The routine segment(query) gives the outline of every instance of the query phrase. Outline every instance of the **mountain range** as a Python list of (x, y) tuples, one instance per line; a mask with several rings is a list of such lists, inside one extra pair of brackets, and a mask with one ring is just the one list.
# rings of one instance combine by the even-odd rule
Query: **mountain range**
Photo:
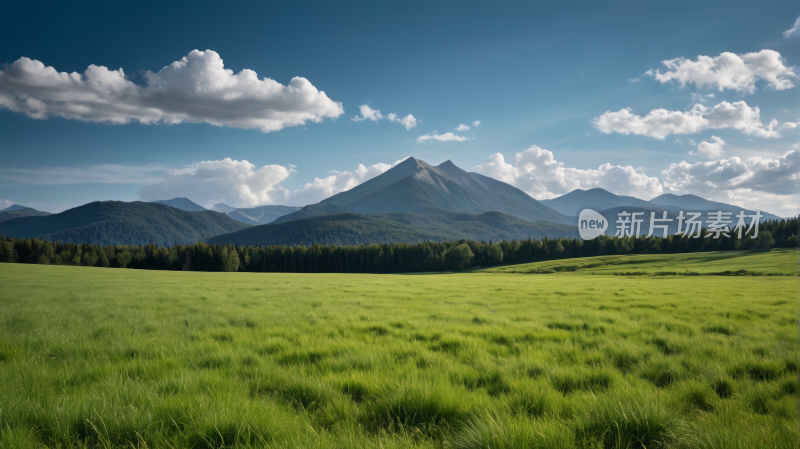
[[(614, 236), (618, 212), (643, 212), (641, 234), (647, 234), (651, 211), (659, 218), (664, 210), (673, 221), (668, 232), (676, 232), (675, 216), (680, 212), (730, 211), (735, 223), (735, 214), (744, 209), (727, 204), (714, 202), (692, 195), (662, 195), (649, 201), (614, 194), (603, 189), (577, 190), (550, 200), (538, 201), (516, 187), (479, 174), (466, 172), (447, 161), (435, 167), (411, 157), (382, 174), (355, 187), (317, 203), (300, 208), (277, 205), (237, 208), (218, 203), (210, 211), (184, 197), (146, 203), (109, 201), (91, 203), (53, 215), (16, 205), (0, 212), (0, 235), (108, 245), (153, 243), (165, 246), (201, 241), (250, 245), (317, 243), (342, 245), (470, 239), (483, 241), (551, 237), (577, 237), (577, 216), (583, 208), (590, 208), (602, 214), (609, 222), (608, 234)], [(763, 213), (762, 220), (779, 219), (776, 215)]]
[(415, 243), (427, 241), (449, 241), (463, 239), (494, 241), (531, 238), (538, 239), (545, 237), (556, 238), (578, 238), (577, 227), (549, 222), (528, 222), (500, 212), (492, 211), (477, 215), (454, 212), (433, 208), (426, 208), (417, 211), (361, 213), (346, 212), (308, 217), (247, 228), (240, 231), (207, 239), (208, 243), (233, 243), (239, 245), (289, 245), (317, 243), (321, 244), (352, 245), (379, 243)]
[(0, 234), (16, 238), (28, 238), (75, 243), (88, 243), (101, 245), (144, 244), (157, 244), (163, 246), (192, 243), (217, 235), (237, 231), (251, 226), (237, 221), (224, 214), (212, 211), (188, 212), (164, 204), (137, 202), (104, 201), (94, 202), (59, 213), (45, 216), (30, 216), (17, 218), (0, 223)]
[[(268, 205), (249, 208), (236, 208), (222, 203), (218, 203), (213, 206), (212, 210), (218, 212), (224, 213), (235, 220), (241, 222), (249, 224), (264, 224), (269, 223), (281, 216), (300, 210), (300, 207), (296, 207), (280, 205)], [(164, 204), (182, 210), (190, 212), (206, 211), (207, 209), (193, 202), (187, 198), (179, 197), (168, 200), (164, 200), (150, 201), (154, 203)]]

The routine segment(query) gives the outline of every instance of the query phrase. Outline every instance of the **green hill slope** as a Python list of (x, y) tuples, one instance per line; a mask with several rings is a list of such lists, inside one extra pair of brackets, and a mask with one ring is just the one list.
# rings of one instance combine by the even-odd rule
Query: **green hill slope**
[(430, 208), (421, 212), (387, 212), (364, 214), (350, 212), (298, 219), (287, 222), (256, 226), (236, 232), (207, 239), (208, 243), (247, 245), (286, 245), (319, 243), (323, 244), (352, 245), (378, 243), (415, 243), (425, 241), (447, 241), (463, 239), (482, 240), (503, 240), (550, 237), (577, 237), (577, 227), (545, 222), (532, 223), (498, 212), (489, 212), (478, 215), (445, 211), (438, 209)]
[(40, 217), (22, 217), (0, 223), (0, 235), (18, 238), (37, 238), (54, 241), (103, 245), (146, 244), (152, 243), (164, 246), (192, 243), (217, 235), (238, 231), (250, 226), (234, 220), (224, 214), (212, 211), (188, 212), (169, 206), (157, 203), (106, 201), (91, 203), (56, 214)]
[(648, 254), (604, 256), (554, 260), (530, 263), (508, 265), (480, 270), (487, 273), (557, 273), (566, 275), (583, 274), (599, 275), (604, 274), (626, 274), (630, 273), (660, 275), (677, 274), (675, 275), (721, 273), (745, 270), (751, 274), (792, 275), (798, 273), (798, 249), (774, 249), (770, 251), (738, 251), (706, 252), (675, 254)]

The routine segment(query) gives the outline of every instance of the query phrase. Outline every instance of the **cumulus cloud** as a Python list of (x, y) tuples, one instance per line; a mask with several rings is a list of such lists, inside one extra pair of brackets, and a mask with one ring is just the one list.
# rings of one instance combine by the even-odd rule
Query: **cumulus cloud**
[(464, 124), (460, 124), (459, 126), (454, 129), (457, 131), (466, 131), (470, 130), (470, 127)]
[(724, 140), (716, 136), (711, 137), (712, 142), (703, 141), (697, 145), (697, 152), (689, 152), (688, 155), (700, 155), (705, 157), (709, 159), (717, 159), (721, 157), (723, 152), (723, 147), (725, 144)]
[(636, 77), (638, 78), (631, 78), (627, 80), (630, 83), (635, 83), (640, 81), (640, 78)]
[(795, 87), (790, 78), (797, 77), (791, 68), (784, 65), (780, 53), (767, 49), (757, 52), (740, 55), (728, 52), (723, 53), (716, 57), (700, 56), (695, 60), (680, 58), (662, 61), (668, 70), (662, 74), (659, 70), (650, 70), (646, 73), (662, 83), (677, 81), (682, 87), (693, 82), (699, 87), (707, 86), (716, 87), (721, 93), (724, 89), (735, 90), (741, 92), (754, 93), (757, 80), (765, 80), (774, 90), (783, 90)]
[(475, 120), (477, 121), (472, 122), (472, 127), (478, 127), (481, 123), (481, 121), (479, 120)]
[(0, 107), (38, 119), (58, 117), (89, 122), (103, 122), (119, 124), (134, 122), (149, 124), (207, 123), (212, 125), (246, 129), (259, 129), (264, 132), (277, 131), (286, 127), (302, 125), (308, 121), (319, 122), (326, 118), (336, 118), (344, 112), (341, 103), (332, 100), (303, 77), (295, 77), (285, 86), (269, 78), (259, 79), (255, 71), (245, 69), (237, 73), (225, 68), (219, 54), (211, 50), (202, 51), (194, 50), (184, 57), (155, 72), (145, 72), (146, 86), (139, 86), (128, 79), (122, 69), (110, 70), (104, 66), (90, 65), (83, 74), (61, 72), (38, 61), (22, 57), (0, 72)]
[(370, 108), (367, 104), (359, 106), (361, 115), (359, 116), (352, 117), (351, 120), (357, 122), (365, 120), (369, 120), (377, 122), (384, 117), (380, 112), (380, 110)]
[(418, 143), (422, 143), (428, 141), (436, 140), (437, 141), (456, 141), (460, 142), (462, 141), (473, 140), (473, 138), (463, 136), (459, 136), (449, 132), (442, 134), (438, 134), (435, 132), (431, 134), (426, 134), (418, 137), (417, 140)]
[(606, 189), (617, 194), (651, 197), (661, 194), (663, 190), (658, 179), (638, 172), (631, 166), (604, 164), (595, 169), (579, 169), (565, 166), (563, 162), (556, 161), (552, 152), (535, 145), (517, 154), (513, 164), (506, 162), (502, 154), (498, 153), (491, 156), (483, 163), (475, 168), (477, 172), (516, 186), (537, 199), (549, 199), (569, 192), (575, 189), (589, 189), (598, 187)]
[(313, 182), (307, 183), (303, 188), (290, 192), (289, 201), (292, 204), (302, 205), (313, 204), (341, 192), (346, 191), (385, 172), (408, 158), (407, 157), (390, 164), (380, 163), (369, 166), (359, 164), (356, 170), (350, 171), (332, 171), (330, 176), (323, 178), (315, 178)]
[(608, 134), (613, 133), (643, 135), (660, 140), (671, 134), (695, 134), (705, 130), (729, 128), (740, 130), (746, 134), (764, 138), (776, 138), (781, 136), (777, 130), (778, 122), (774, 119), (766, 126), (762, 125), (759, 107), (750, 107), (743, 101), (731, 103), (724, 101), (711, 108), (707, 107), (701, 104), (695, 104), (693, 108), (688, 111), (670, 111), (663, 109), (653, 109), (644, 117), (632, 113), (629, 107), (616, 112), (609, 111), (594, 119), (594, 126), (602, 132)]
[(661, 173), (664, 187), (669, 191), (679, 194), (690, 193), (747, 207), (765, 210), (774, 210), (785, 215), (797, 213), (800, 186), (800, 145), (796, 145), (793, 149), (778, 157), (773, 158), (756, 156), (745, 160), (735, 157), (691, 164), (684, 161), (672, 164)]
[(394, 113), (390, 113), (387, 117), (389, 121), (394, 122), (398, 122), (404, 126), (408, 130), (417, 126), (417, 119), (413, 115), (409, 114), (404, 117), (399, 117)]
[(800, 37), (800, 15), (796, 20), (793, 25), (790, 29), (783, 32), (783, 34), (785, 38), (796, 37)]
[(218, 203), (228, 201), (237, 206), (246, 207), (268, 204), (283, 203), (288, 197), (288, 192), (279, 183), (289, 177), (290, 170), (280, 165), (266, 165), (260, 168), (245, 160), (239, 161), (226, 158), (222, 160), (203, 161), (184, 168), (168, 170), (164, 178), (160, 182), (142, 187), (139, 191), (139, 196), (146, 201), (169, 199), (175, 197), (187, 197), (209, 208)]
[(5, 209), (15, 204), (13, 201), (6, 199), (2, 199), (4, 200), (0, 200), (0, 210)]

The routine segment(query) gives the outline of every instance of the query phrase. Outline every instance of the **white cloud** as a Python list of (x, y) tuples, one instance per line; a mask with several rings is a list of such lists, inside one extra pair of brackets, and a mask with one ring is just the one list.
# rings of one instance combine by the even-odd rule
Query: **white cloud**
[(796, 121), (798, 122), (787, 122), (781, 125), (781, 129), (796, 129), (799, 125), (800, 127), (800, 121)]
[(793, 25), (790, 29), (783, 32), (784, 37), (787, 38), (794, 36), (796, 37), (800, 37), (800, 15), (796, 20)]
[(457, 131), (466, 131), (470, 130), (470, 127), (464, 124), (460, 124), (459, 126), (454, 129)]
[(683, 146), (684, 143), (680, 140), (679, 139), (675, 139), (674, 144), (677, 144)]
[(640, 81), (640, 78), (636, 77), (638, 78), (633, 78), (626, 80), (630, 83), (635, 83)]
[(477, 121), (472, 122), (472, 127), (476, 127), (480, 126), (481, 122), (480, 120), (475, 120)]
[[(360, 107), (361, 116), (356, 116), (350, 119), (356, 121), (371, 120), (376, 122), (384, 118), (384, 117), (380, 112), (380, 110), (370, 108), (368, 105), (361, 105)], [(386, 117), (390, 122), (397, 122), (404, 126), (408, 130), (417, 126), (417, 120), (413, 115), (409, 114), (404, 117), (400, 117), (395, 113), (389, 113)]]
[(160, 182), (142, 187), (139, 191), (139, 196), (146, 201), (169, 199), (175, 197), (187, 197), (209, 208), (220, 202), (228, 202), (235, 206), (246, 207), (268, 204), (284, 203), (289, 194), (279, 183), (290, 176), (290, 170), (280, 165), (266, 165), (260, 168), (245, 160), (239, 161), (226, 158), (222, 160), (203, 161), (181, 169), (168, 170), (164, 179)]
[(421, 136), (417, 138), (417, 142), (420, 143), (433, 140), (440, 141), (457, 141), (459, 142), (469, 140), (473, 140), (473, 138), (455, 135), (451, 131), (440, 135), (435, 132), (432, 134), (426, 134)]
[(705, 157), (709, 159), (717, 159), (721, 157), (723, 152), (723, 147), (725, 144), (724, 140), (716, 136), (711, 137), (712, 142), (703, 141), (697, 145), (697, 152), (689, 152), (690, 155), (700, 155)]
[(477, 172), (516, 186), (537, 199), (549, 199), (577, 189), (603, 188), (617, 194), (650, 197), (657, 196), (663, 192), (662, 187), (657, 178), (640, 173), (630, 166), (613, 166), (607, 163), (600, 166), (596, 169), (580, 169), (568, 167), (554, 159), (553, 153), (535, 145), (517, 155), (514, 164), (505, 162), (503, 155), (499, 153), (490, 156), (487, 161), (475, 168)]
[(166, 167), (159, 164), (131, 165), (103, 164), (98, 164), (93, 166), (83, 167), (46, 167), (24, 168), (4, 167), (0, 168), (0, 185), (10, 186), (27, 185), (59, 185), (93, 183), (102, 184), (137, 184), (158, 182), (167, 171)]
[(4, 200), (0, 200), (0, 210), (5, 209), (15, 204), (13, 201), (6, 199), (2, 199)]
[(687, 143), (692, 146), (697, 146), (697, 145), (694, 140), (690, 139), (687, 139)]
[(112, 70), (102, 66), (90, 65), (83, 74), (61, 72), (38, 61), (22, 57), (0, 72), (0, 106), (36, 119), (45, 119), (52, 116), (89, 122), (105, 122), (119, 124), (134, 122), (149, 124), (207, 123), (212, 125), (246, 129), (259, 129), (264, 132), (277, 131), (285, 127), (303, 125), (308, 121), (319, 122), (326, 118), (336, 118), (344, 112), (341, 103), (333, 101), (303, 77), (295, 77), (285, 86), (269, 78), (259, 79), (255, 71), (245, 69), (236, 74), (231, 70), (225, 69), (220, 55), (211, 50), (202, 51), (194, 50), (186, 56), (161, 69), (158, 73), (146, 71), (147, 87), (142, 87), (128, 80), (122, 69)]
[(391, 113), (386, 117), (392, 122), (398, 122), (404, 126), (408, 131), (412, 128), (416, 127), (418, 121), (413, 115), (409, 114), (404, 117), (398, 117), (396, 113)]
[(658, 139), (662, 139), (671, 134), (694, 134), (705, 130), (731, 128), (739, 130), (749, 135), (765, 138), (776, 138), (781, 136), (776, 129), (778, 122), (774, 118), (766, 127), (761, 123), (759, 107), (749, 107), (744, 101), (730, 103), (723, 101), (711, 109), (701, 104), (695, 104), (693, 108), (688, 111), (670, 111), (663, 109), (655, 109), (651, 111), (644, 117), (631, 113), (631, 108), (626, 108), (616, 112), (609, 111), (594, 119), (593, 123), (597, 129), (606, 134), (614, 133), (642, 135)]
[(357, 122), (365, 120), (369, 120), (377, 122), (384, 117), (380, 112), (380, 110), (370, 108), (367, 104), (359, 106), (361, 116), (356, 116), (350, 119)]
[(800, 198), (800, 151), (800, 145), (796, 145), (794, 149), (777, 158), (754, 157), (744, 160), (736, 157), (692, 164), (686, 162), (674, 163), (661, 173), (664, 186), (668, 191), (680, 194), (689, 193), (750, 208), (772, 211), (785, 216), (796, 213)]
[(360, 164), (356, 170), (352, 171), (333, 171), (330, 176), (323, 178), (315, 178), (313, 182), (308, 183), (301, 189), (293, 191), (289, 196), (289, 203), (296, 205), (302, 205), (313, 204), (343, 191), (346, 191), (385, 172), (405, 160), (407, 157), (390, 164), (379, 163), (369, 166)]
[(797, 75), (788, 67), (784, 66), (780, 53), (767, 49), (757, 52), (738, 55), (727, 51), (715, 57), (699, 56), (696, 61), (683, 58), (662, 61), (669, 71), (662, 73), (658, 70), (651, 70), (646, 73), (662, 83), (677, 81), (683, 86), (690, 83), (694, 83), (699, 87), (707, 86), (717, 87), (720, 92), (727, 89), (750, 93), (754, 93), (756, 82), (760, 79), (765, 80), (773, 89), (780, 90), (793, 88), (794, 84), (789, 80)]
[(357, 116), (350, 119), (355, 122), (359, 122), (363, 120), (372, 120), (374, 123), (383, 118), (383, 114), (381, 114), (381, 111), (377, 109), (373, 109), (367, 105), (363, 104), (357, 108), (361, 111), (361, 117)]

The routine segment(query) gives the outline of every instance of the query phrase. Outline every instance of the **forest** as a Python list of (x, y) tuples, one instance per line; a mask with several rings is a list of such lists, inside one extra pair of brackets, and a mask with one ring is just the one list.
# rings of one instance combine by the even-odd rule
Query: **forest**
[(548, 238), (489, 242), (466, 240), (438, 242), (377, 244), (346, 246), (312, 244), (289, 246), (239, 246), (232, 244), (208, 244), (204, 242), (166, 247), (153, 244), (104, 246), (87, 244), (65, 243), (34, 239), (0, 238), (0, 262), (110, 267), (159, 270), (276, 272), (373, 273), (392, 273), (461, 270), (468, 268), (603, 255), (669, 253), (763, 249), (775, 247), (790, 248), (798, 246), (798, 217), (761, 223), (757, 238), (745, 234), (740, 240), (735, 234), (717, 239), (706, 237), (697, 238), (673, 235), (666, 237), (601, 237), (586, 241), (574, 238)]

